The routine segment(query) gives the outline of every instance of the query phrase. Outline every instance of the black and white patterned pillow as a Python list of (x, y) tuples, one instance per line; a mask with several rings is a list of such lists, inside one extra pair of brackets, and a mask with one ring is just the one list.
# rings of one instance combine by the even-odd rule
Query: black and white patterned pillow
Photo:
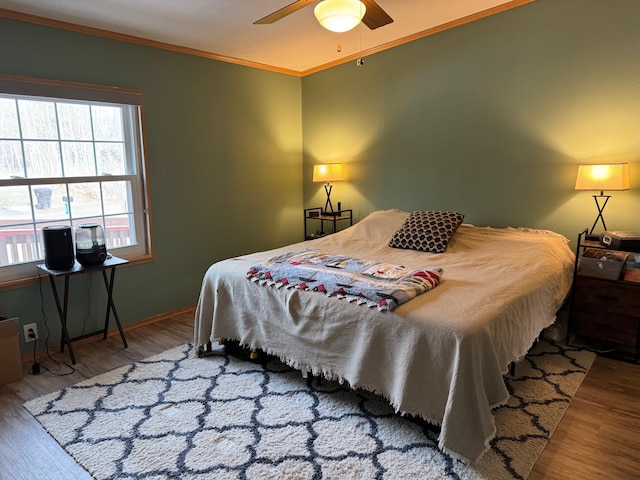
[(464, 219), (464, 214), (454, 212), (440, 211), (413, 211), (404, 223), (394, 234), (388, 245), (397, 248), (403, 248), (435, 253), (441, 253), (445, 251), (450, 240)]

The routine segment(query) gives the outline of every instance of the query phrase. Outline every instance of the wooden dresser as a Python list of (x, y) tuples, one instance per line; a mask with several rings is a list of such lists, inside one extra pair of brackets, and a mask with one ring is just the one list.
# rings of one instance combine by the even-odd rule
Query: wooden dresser
[(579, 235), (576, 256), (576, 261), (570, 307), (569, 327), (567, 341), (572, 334), (615, 343), (632, 348), (634, 352), (633, 359), (637, 364), (640, 359), (640, 283), (624, 281), (622, 278), (610, 279), (584, 275), (577, 266), (581, 255), (588, 249), (595, 249), (602, 250), (604, 255), (607, 251), (618, 251), (594, 241), (583, 240), (584, 232)]

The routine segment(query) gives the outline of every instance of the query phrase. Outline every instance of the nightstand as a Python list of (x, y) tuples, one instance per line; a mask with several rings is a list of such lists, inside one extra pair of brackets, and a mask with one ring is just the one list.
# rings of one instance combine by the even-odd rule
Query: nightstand
[[(341, 210), (330, 215), (324, 213), (321, 207), (304, 209), (304, 239), (309, 240), (322, 237), (328, 234), (337, 232), (341, 228), (346, 228), (346, 223), (348, 220), (348, 226), (353, 226), (352, 210)], [(309, 224), (315, 224), (314, 226), (319, 228), (311, 229), (317, 233), (308, 233)], [(325, 226), (332, 228), (328, 233), (325, 229)]]
[(584, 271), (579, 271), (578, 264), (581, 256), (588, 249), (601, 250), (604, 257), (607, 252), (623, 252), (603, 245), (599, 242), (584, 240), (585, 230), (578, 237), (574, 270), (574, 278), (571, 296), (567, 342), (569, 343), (571, 334), (609, 342), (630, 348), (634, 352), (631, 356), (622, 354), (622, 358), (626, 360), (632, 359), (637, 364), (640, 359), (640, 283), (626, 281), (621, 278), (609, 279), (585, 275)]

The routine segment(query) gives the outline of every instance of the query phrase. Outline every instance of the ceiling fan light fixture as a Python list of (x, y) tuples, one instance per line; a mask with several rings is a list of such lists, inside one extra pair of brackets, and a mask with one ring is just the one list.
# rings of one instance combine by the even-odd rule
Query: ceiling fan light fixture
[(339, 33), (348, 31), (352, 29), (360, 23), (366, 11), (366, 7), (360, 0), (322, 0), (314, 7), (314, 14), (320, 24), (328, 30)]

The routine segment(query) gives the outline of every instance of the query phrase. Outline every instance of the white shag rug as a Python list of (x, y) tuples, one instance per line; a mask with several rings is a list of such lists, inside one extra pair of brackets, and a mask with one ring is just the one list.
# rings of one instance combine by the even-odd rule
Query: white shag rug
[(525, 479), (557, 426), (595, 357), (594, 353), (541, 340), (517, 366), (514, 375), (504, 377), (512, 396), (507, 404), (494, 411), (498, 431), (490, 450), (474, 467), (456, 460), (437, 449), (437, 428), (415, 419), (397, 415), (384, 399), (368, 392), (355, 391), (333, 382), (302, 379), (300, 374), (276, 360), (255, 364), (229, 355), (195, 358), (193, 345), (182, 346), (30, 401), (24, 406), (71, 456), (96, 479), (280, 479)]

